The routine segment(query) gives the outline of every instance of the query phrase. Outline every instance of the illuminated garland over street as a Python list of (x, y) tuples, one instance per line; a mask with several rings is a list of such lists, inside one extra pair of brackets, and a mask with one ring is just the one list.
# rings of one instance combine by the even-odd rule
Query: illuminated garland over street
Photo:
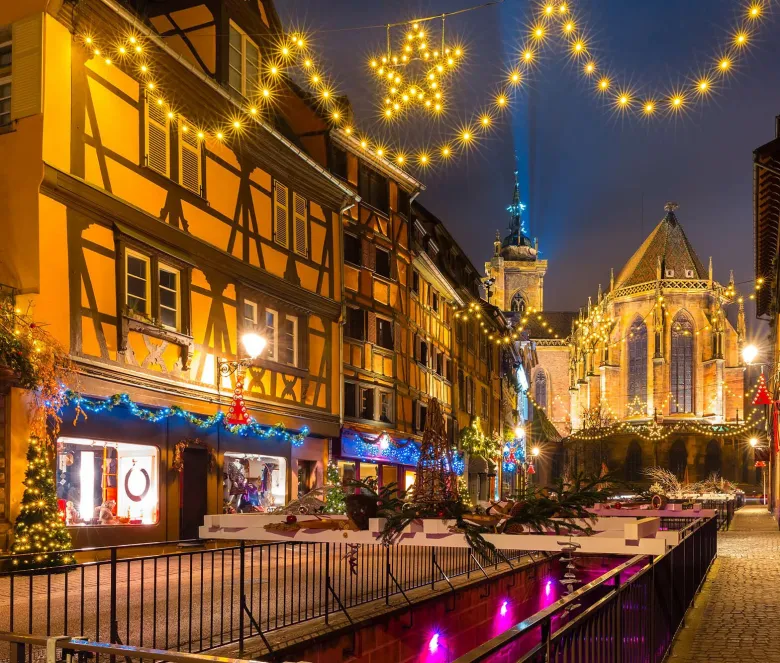
[(207, 417), (202, 417), (177, 406), (173, 406), (156, 409), (150, 409), (137, 405), (126, 393), (114, 395), (104, 399), (89, 398), (70, 391), (65, 391), (64, 403), (75, 405), (77, 412), (92, 413), (110, 412), (117, 407), (125, 408), (135, 417), (153, 423), (158, 423), (169, 418), (178, 417), (203, 430), (222, 425), (231, 433), (245, 437), (254, 436), (263, 439), (275, 438), (297, 447), (302, 446), (309, 432), (308, 427), (302, 427), (299, 433), (292, 433), (281, 424), (270, 426), (259, 425), (253, 418), (246, 424), (230, 425), (225, 422), (225, 414), (221, 411)]
[[(730, 43), (720, 47), (707, 71), (692, 78), (688, 85), (641, 96), (633, 86), (619, 83), (591, 53), (590, 41), (568, 2), (546, 2), (539, 7), (536, 23), (531, 26), (516, 65), (506, 74), (505, 81), (485, 108), (457, 127), (450, 127), (451, 136), (430, 149), (422, 149), (410, 154), (400, 147), (393, 147), (355, 128), (331, 81), (316, 64), (307, 37), (300, 32), (282, 36), (276, 47), (276, 55), (264, 58), (263, 79), (256, 92), (239, 114), (214, 120), (212, 127), (192, 127), (200, 140), (212, 138), (220, 141), (244, 130), (275, 102), (285, 78), (294, 67), (302, 72), (315, 99), (335, 127), (339, 127), (347, 139), (376, 157), (403, 168), (413, 165), (421, 170), (469, 151), (492, 129), (500, 112), (510, 107), (515, 93), (535, 66), (541, 51), (557, 30), (567, 48), (570, 58), (580, 66), (583, 77), (592, 82), (595, 93), (606, 99), (610, 108), (621, 114), (631, 111), (645, 118), (661, 115), (678, 116), (709, 97), (720, 88), (755, 37), (758, 25), (768, 12), (771, 0), (754, 0), (745, 6), (743, 18), (731, 31)], [(172, 102), (165, 100), (153, 75), (153, 67), (138, 31), (105, 40), (108, 45), (102, 49), (95, 36), (82, 32), (84, 44), (108, 66), (117, 63), (127, 69), (134, 68), (138, 79), (147, 90), (157, 95), (157, 103), (165, 108), (171, 120), (179, 114)], [(403, 115), (401, 105), (413, 102), (410, 90), (398, 87), (383, 115), (388, 121)], [(415, 84), (415, 101), (436, 103), (436, 88), (429, 88), (430, 96), (419, 97), (421, 92)], [(409, 34), (415, 35), (414, 24), (418, 25), (415, 41), (417, 48), (426, 44), (420, 36), (419, 25), (430, 18), (409, 23)], [(443, 67), (441, 74), (445, 74), (451, 64), (435, 65), (427, 75), (428, 86), (436, 81), (438, 65)], [(396, 84), (397, 73), (393, 72), (391, 87)], [(458, 60), (464, 55), (462, 47), (458, 47)]]

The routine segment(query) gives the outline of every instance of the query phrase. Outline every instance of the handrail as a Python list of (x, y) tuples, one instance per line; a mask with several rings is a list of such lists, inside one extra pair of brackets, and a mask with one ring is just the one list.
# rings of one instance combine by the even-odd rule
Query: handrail
[(171, 663), (253, 663), (245, 659), (240, 659), (217, 656), (130, 646), (91, 641), (86, 639), (66, 636), (39, 636), (18, 634), (0, 631), (0, 641), (25, 646), (34, 646), (47, 648), (53, 640), (58, 647), (72, 651), (90, 652), (110, 656), (128, 657), (164, 661)]
[(627, 569), (639, 563), (645, 559), (646, 555), (637, 555), (588, 584), (581, 587), (565, 597), (560, 599), (551, 605), (512, 627), (473, 650), (456, 659), (453, 663), (475, 663), (486, 659), (502, 647), (520, 637), (531, 629), (540, 625), (569, 604), (574, 602), (585, 593), (597, 587), (601, 586)]

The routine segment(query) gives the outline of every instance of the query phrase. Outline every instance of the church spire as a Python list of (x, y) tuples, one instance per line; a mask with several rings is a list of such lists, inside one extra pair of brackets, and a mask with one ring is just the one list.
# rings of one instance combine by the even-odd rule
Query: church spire
[(521, 202), (520, 198), (518, 174), (518, 170), (514, 170), (514, 187), (512, 199), (512, 203), (507, 207), (510, 217), (509, 229), (512, 237), (517, 239), (517, 243), (520, 244), (520, 237), (527, 233), (522, 216), (522, 212), (526, 209), (526, 205)]

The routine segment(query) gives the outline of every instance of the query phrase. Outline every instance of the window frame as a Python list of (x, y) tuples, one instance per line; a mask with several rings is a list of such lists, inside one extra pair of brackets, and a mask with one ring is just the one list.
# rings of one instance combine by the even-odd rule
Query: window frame
[[(255, 81), (256, 86), (259, 85), (260, 77), (261, 55), (261, 50), (256, 42), (239, 26), (231, 19), (229, 21), (228, 40), (227, 38), (228, 55), (227, 60), (228, 74), (226, 83), (228, 88), (246, 98), (251, 98), (248, 90), (247, 63), (247, 42), (251, 43), (257, 51), (257, 81)], [(233, 47), (230, 41), (230, 32), (232, 29), (241, 36), (241, 70), (239, 73), (241, 80), (241, 90), (237, 90), (230, 82), (230, 70), (234, 69), (230, 63), (230, 53)]]
[[(352, 233), (346, 232), (344, 234), (345, 239), (344, 242), (344, 261), (348, 264), (357, 267), (362, 267), (362, 250), (361, 241), (360, 237)], [(347, 252), (346, 248), (347, 244), (346, 238), (348, 237), (352, 238), (356, 242), (357, 248), (357, 260), (356, 262), (351, 259), (347, 257)]]
[(9, 88), (9, 93), (7, 97), (0, 97), (0, 102), (7, 100), (9, 105), (7, 113), (1, 113), (0, 118), (6, 114), (8, 117), (8, 121), (4, 122), (0, 119), (0, 128), (9, 127), (13, 125), (13, 121), (11, 115), (12, 84), (11, 75), (0, 77), (0, 88), (8, 84)]
[[(134, 316), (145, 317), (153, 321), (152, 284), (152, 261), (151, 256), (142, 253), (134, 249), (127, 249), (124, 254), (123, 269), (123, 282), (124, 288), (123, 307), (126, 312)], [(138, 300), (138, 296), (130, 294), (129, 284), (130, 278), (141, 278), (130, 274), (129, 265), (131, 257), (144, 263), (145, 267), (145, 291), (144, 295), (145, 311), (141, 314), (135, 309), (131, 307), (128, 300), (131, 297)]]
[[(383, 349), (390, 351), (394, 350), (394, 327), (392, 319), (378, 315), (376, 317), (376, 334), (375, 345)], [(380, 340), (382, 336), (380, 333), (380, 323), (387, 326), (389, 330), (389, 345), (386, 345)]]
[(8, 49), (8, 51), (11, 55), (11, 60), (6, 66), (0, 66), (0, 87), (8, 84), (9, 88), (8, 97), (0, 98), (0, 102), (8, 100), (8, 109), (7, 113), (2, 113), (1, 117), (7, 114), (8, 118), (7, 122), (0, 121), (0, 129), (5, 129), (12, 126), (13, 122), (11, 110), (11, 103), (13, 92), (12, 80), (13, 60), (13, 40), (10, 38), (0, 43), (0, 50)]
[[(162, 261), (158, 261), (156, 274), (157, 276), (156, 285), (158, 296), (158, 310), (159, 322), (162, 327), (171, 331), (179, 331), (181, 327), (181, 314), (182, 274), (180, 270)], [(172, 310), (168, 306), (163, 306), (161, 298), (161, 291), (163, 288), (160, 277), (162, 270), (176, 275), (176, 283), (177, 287), (174, 292), (176, 297), (176, 307), (175, 311), (176, 317), (176, 324), (174, 328), (162, 322), (162, 309)], [(171, 290), (166, 287), (165, 290)]]
[[(375, 246), (374, 270), (374, 274), (379, 277), (388, 280), (392, 280), (392, 275), (393, 271), (392, 266), (392, 252), (389, 250), (381, 246)], [(387, 257), (387, 273), (383, 273), (377, 270), (378, 262), (377, 257), (381, 254), (386, 255)]]
[[(389, 200), (390, 182), (388, 178), (367, 164), (361, 159), (358, 164), (358, 192), (362, 199), (362, 203), (370, 207), (385, 216), (389, 218), (390, 210)], [(384, 192), (379, 196), (382, 189), (380, 185), (384, 181)], [(377, 200), (378, 196), (382, 200)]]
[[(363, 343), (366, 342), (367, 338), (368, 326), (366, 318), (366, 311), (360, 307), (352, 306), (346, 306), (348, 319), (344, 322), (348, 322), (350, 324), (345, 324), (344, 333), (344, 338)], [(362, 337), (355, 336), (351, 334), (356, 330), (352, 329), (352, 325), (350, 316), (358, 314), (362, 320), (361, 324), (362, 330)]]

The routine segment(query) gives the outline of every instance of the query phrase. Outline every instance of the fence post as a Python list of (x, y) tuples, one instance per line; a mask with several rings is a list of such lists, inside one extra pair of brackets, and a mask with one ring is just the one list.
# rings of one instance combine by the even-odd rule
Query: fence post
[(240, 599), (239, 622), (239, 656), (242, 657), (244, 650), (244, 630), (245, 596), (244, 586), (245, 580), (245, 541), (241, 539), (239, 551), (239, 564), (240, 562), (239, 576), (240, 592), (239, 590)]
[(325, 542), (325, 549), (325, 624), (328, 625), (329, 621), (329, 605), (330, 581), (330, 542)]
[(390, 591), (390, 567), (389, 546), (384, 546), (385, 552), (385, 595), (386, 605), (389, 605)]
[(656, 585), (655, 574), (656, 564), (654, 558), (651, 562), (650, 580), (649, 605), (650, 616), (649, 625), (649, 663), (655, 663), (655, 639), (656, 617), (655, 603), (656, 595)]
[[(116, 547), (112, 547), (110, 551), (110, 643), (116, 644), (118, 640), (117, 602), (117, 551)], [(98, 586), (97, 591), (100, 591)]]
[(543, 653), (542, 661), (549, 661), (551, 653), (551, 644), (550, 640), (551, 632), (551, 617), (547, 617), (541, 624), (541, 642)]
[(430, 566), (431, 578), (431, 590), (435, 590), (435, 575), (436, 555), (435, 548), (431, 546), (431, 562)]
[(622, 638), (622, 616), (623, 612), (622, 607), (622, 598), (620, 573), (615, 574), (615, 590), (616, 594), (615, 599), (616, 618), (615, 625), (615, 661), (618, 663), (622, 662), (623, 645)]

